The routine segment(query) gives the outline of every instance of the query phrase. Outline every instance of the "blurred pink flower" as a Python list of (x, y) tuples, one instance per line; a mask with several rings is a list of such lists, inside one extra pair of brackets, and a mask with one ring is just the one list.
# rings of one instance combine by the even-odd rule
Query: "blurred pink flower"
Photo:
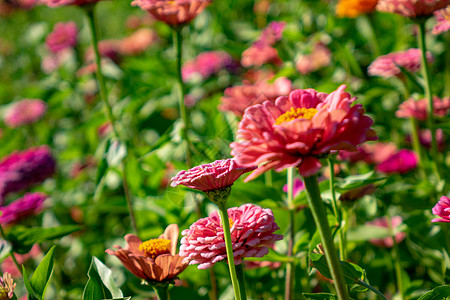
[(435, 215), (439, 217), (437, 218), (433, 218), (431, 222), (441, 222), (450, 223), (450, 198), (446, 197), (447, 196), (442, 196), (437, 204), (433, 207), (432, 212)]
[(65, 49), (74, 47), (77, 43), (78, 35), (78, 30), (77, 26), (75, 22), (68, 22), (66, 23), (60, 22), (55, 25), (53, 30), (47, 37), (45, 42), (48, 49), (53, 53), (57, 53)]
[[(432, 140), (431, 136), (431, 132), (428, 128), (424, 130), (420, 130), (419, 133), (419, 140), (422, 145), (429, 149), (431, 148), (431, 140)], [(445, 142), (443, 130), (441, 128), (437, 128), (435, 134), (438, 147), (439, 150), (443, 150), (445, 146)]]
[[(302, 180), (298, 178), (295, 178), (293, 181), (293, 196), (294, 198), (298, 196), (304, 189), (305, 188), (304, 184)], [(283, 186), (283, 192), (288, 193), (288, 186), (287, 184)]]
[(239, 85), (227, 88), (224, 93), (224, 97), (221, 98), (221, 103), (219, 106), (219, 110), (224, 111), (232, 111), (236, 116), (241, 117), (243, 116), (245, 109), (253, 105), (262, 103), (268, 100), (273, 101), (280, 96), (287, 96), (292, 90), (292, 84), (290, 80), (285, 77), (280, 77), (271, 83), (268, 82), (273, 76), (267, 77), (269, 78), (259, 79), (253, 83), (251, 81), (245, 80), (242, 85)]
[(343, 150), (339, 151), (338, 159), (345, 161), (349, 161), (355, 163), (359, 161), (363, 161), (369, 164), (379, 164), (383, 162), (388, 158), (393, 155), (397, 153), (397, 146), (393, 143), (378, 142), (371, 144), (364, 144), (357, 148), (357, 152), (351, 152)]
[[(408, 118), (412, 117), (418, 120), (422, 121), (426, 120), (428, 115), (427, 110), (428, 100), (426, 99), (417, 100), (417, 101), (412, 98), (410, 98), (399, 105), (399, 107), (395, 114), (400, 118)], [(450, 109), (450, 97), (440, 98), (434, 95), (433, 99), (434, 107), (434, 115), (441, 117), (445, 117)]]
[(282, 35), (286, 24), (287, 23), (283, 22), (272, 21), (262, 32), (260, 37), (259, 40), (260, 41), (268, 45), (274, 45), (274, 44), (282, 39)]
[(223, 69), (228, 67), (232, 65), (233, 61), (231, 57), (227, 52), (223, 51), (206, 51), (198, 55), (194, 60), (188, 61), (183, 65), (182, 70), (182, 76), (184, 81), (189, 81), (198, 74), (203, 80), (208, 78)]
[(198, 190), (203, 191), (219, 190), (230, 186), (242, 175), (255, 169), (255, 167), (242, 167), (232, 159), (226, 159), (224, 160), (218, 160), (209, 164), (200, 165), (186, 171), (186, 170), (181, 171), (175, 176), (171, 178), (171, 186), (174, 187), (181, 185)]
[(312, 53), (305, 55), (301, 55), (297, 58), (296, 63), (296, 68), (301, 74), (305, 75), (315, 71), (321, 68), (329, 65), (331, 61), (331, 53), (327, 46), (322, 43), (316, 43), (313, 48)]
[[(231, 236), (234, 260), (236, 265), (241, 264), (244, 257), (262, 257), (269, 252), (268, 246), (283, 238), (283, 235), (273, 234), (279, 228), (274, 219), (272, 211), (252, 204), (245, 204), (241, 206), (228, 209), (228, 215), (230, 220)], [(187, 229), (182, 232), (183, 237), (181, 241), (180, 252), (180, 256), (185, 257), (184, 262), (189, 262), (190, 265), (195, 264), (199, 264), (198, 269), (206, 269), (211, 267), (216, 263), (227, 259), (225, 245), (224, 234), (221, 221), (216, 210), (207, 217), (200, 219), (194, 223)]]
[(0, 277), (0, 296), (2, 300), (4, 300), (13, 299), (14, 295), (14, 290), (16, 286), (16, 284), (13, 280), (11, 274), (8, 273), (4, 273), (2, 277)]
[(5, 225), (16, 223), (30, 216), (40, 213), (43, 207), (44, 200), (46, 200), (48, 196), (42, 193), (27, 193), (23, 197), (13, 201), (5, 206), (0, 206), (0, 213), (1, 211), (0, 220), (0, 224)]
[(450, 30), (450, 5), (445, 8), (434, 12), (434, 13), (437, 23), (434, 27), (432, 31), (433, 34), (437, 35), (447, 31)]
[(376, 189), (375, 185), (371, 184), (358, 188), (356, 188), (346, 191), (344, 194), (343, 192), (339, 198), (340, 202), (345, 202), (350, 203), (361, 198), (366, 195), (369, 195), (374, 193)]
[[(2, 273), (6, 272), (11, 274), (13, 278), (21, 278), (22, 276), (21, 272), (19, 270), (13, 260), (12, 257), (9, 256), (3, 260), (1, 264), (1, 269)], [(34, 244), (30, 251), (28, 253), (24, 254), (20, 254), (14, 253), (14, 255), (16, 259), (20, 266), (21, 265), (23, 264), (27, 261), (34, 258), (38, 257), (41, 253), (41, 251), (38, 244)]]
[[(380, 247), (390, 248), (393, 247), (393, 237), (387, 237), (380, 239), (369, 239), (370, 243)], [(382, 217), (383, 218), (378, 218), (372, 221), (366, 222), (366, 225), (385, 228), (389, 228), (388, 218)], [(398, 216), (394, 216), (390, 219), (390, 223), (393, 231), (395, 232), (398, 227), (403, 223), (402, 217)], [(395, 240), (397, 244), (403, 241), (407, 233), (401, 232), (397, 232), (399, 233), (395, 233)]]
[(256, 42), (242, 53), (241, 61), (241, 65), (245, 67), (260, 67), (264, 64), (270, 63), (276, 65), (280, 65), (282, 62), (280, 58), (276, 49), (271, 46), (261, 42)]
[(70, 58), (71, 52), (70, 50), (66, 48), (66, 49), (58, 53), (53, 53), (46, 55), (42, 58), (41, 65), (41, 67), (44, 73), (49, 74), (50, 74), (55, 71), (62, 65)]
[(42, 4), (46, 5), (50, 7), (55, 7), (71, 5), (82, 6), (91, 4), (96, 3), (103, 0), (39, 0), (39, 3)]
[(133, 275), (150, 282), (160, 282), (172, 280), (176, 277), (187, 267), (186, 263), (182, 262), (182, 258), (176, 253), (179, 230), (178, 225), (172, 224), (165, 229), (164, 233), (157, 238), (143, 242), (136, 236), (128, 233), (125, 237), (127, 244), (126, 248), (115, 245), (116, 250), (107, 249), (105, 252), (118, 258), (122, 263)]
[(6, 195), (13, 192), (17, 192), (31, 187), (36, 184), (40, 183), (46, 179), (53, 176), (56, 170), (56, 162), (47, 146), (34, 147), (21, 152), (16, 152), (11, 154), (0, 161), (0, 204), (2, 204)]
[[(112, 60), (113, 62), (118, 63), (120, 60), (121, 44), (123, 43), (119, 40), (113, 39), (109, 39), (107, 40), (103, 40), (98, 43), (98, 48), (100, 56), (104, 58), (108, 58)], [(86, 51), (85, 56), (85, 62), (90, 63), (90, 62), (94, 62), (95, 55), (94, 53), (94, 49), (91, 47)]]
[(97, 135), (98, 133), (99, 138), (103, 138), (107, 136), (108, 134), (112, 132), (113, 128), (112, 129), (112, 125), (110, 121), (106, 121), (106, 122), (100, 125), (97, 130)]
[(209, 0), (174, 0), (170, 1), (164, 0), (135, 0), (130, 3), (134, 6), (139, 6), (141, 9), (146, 10), (158, 20), (162, 21), (169, 25), (174, 26), (182, 25), (187, 23), (194, 19), (197, 15), (203, 11), (205, 7), (209, 5), (212, 2)]
[(243, 166), (260, 165), (245, 181), (250, 180), (270, 169), (274, 169), (279, 172), (289, 167), (297, 167), (301, 176), (310, 176), (316, 174), (321, 168), (320, 158), (334, 150), (342, 150), (357, 151), (356, 146), (366, 141), (376, 139), (375, 132), (370, 128), (373, 123), (372, 119), (365, 115), (361, 104), (351, 105), (356, 98), (352, 98), (350, 94), (344, 91), (347, 86), (341, 85), (338, 89), (330, 94), (320, 93), (312, 89), (292, 91), (288, 97), (279, 97), (274, 103), (269, 101), (249, 107), (240, 122), (236, 142), (231, 143), (232, 154), (237, 162)]
[(141, 28), (128, 37), (122, 39), (120, 43), (120, 53), (123, 55), (137, 55), (142, 53), (152, 45), (159, 39), (157, 34), (152, 30), (148, 28)]
[(41, 119), (47, 110), (47, 104), (43, 101), (39, 99), (24, 99), (19, 101), (12, 104), (5, 113), (4, 117), (4, 121), (7, 126), (13, 128), (34, 123)]
[(74, 163), (72, 166), (70, 173), (70, 177), (74, 179), (75, 178), (76, 178), (86, 169), (88, 169), (96, 167), (97, 164), (93, 156), (87, 156), (83, 161), (79, 161)]
[(418, 159), (416, 155), (412, 150), (402, 149), (395, 154), (394, 154), (378, 165), (376, 167), (377, 170), (383, 173), (389, 174), (396, 173), (403, 174), (408, 172), (411, 170), (416, 168), (418, 163)]
[[(389, 53), (389, 54), (380, 56), (371, 63), (368, 68), (368, 74), (371, 76), (379, 76), (384, 78), (388, 78), (394, 76), (401, 76), (401, 69), (398, 67), (401, 67), (410, 72), (418, 72), (420, 69), (421, 54), (420, 49), (412, 48), (405, 51), (401, 51)], [(433, 57), (430, 52), (427, 52), (427, 58), (428, 62), (433, 62)]]
[(429, 16), (435, 11), (445, 7), (446, 5), (450, 4), (450, 0), (379, 0), (377, 5), (376, 10), (383, 12), (395, 13), (407, 17), (415, 18), (416, 17)]

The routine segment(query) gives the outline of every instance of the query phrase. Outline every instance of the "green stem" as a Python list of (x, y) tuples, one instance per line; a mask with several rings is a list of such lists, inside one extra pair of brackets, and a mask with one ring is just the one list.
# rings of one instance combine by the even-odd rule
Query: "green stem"
[(423, 157), (422, 148), (420, 144), (420, 138), (418, 130), (418, 124), (417, 119), (413, 118), (415, 117), (411, 117), (409, 118), (411, 129), (411, 136), (412, 146), (414, 151), (417, 155), (419, 159), (419, 166), (421, 177), (424, 178), (426, 177), (425, 174), (423, 167)]
[(176, 49), (177, 59), (176, 57), (177, 65), (177, 79), (179, 87), (179, 109), (180, 115), (182, 122), (182, 136), (183, 140), (186, 144), (186, 162), (188, 167), (192, 167), (191, 163), (190, 142), (188, 134), (190, 124), (189, 123), (188, 112), (184, 102), (185, 96), (185, 86), (182, 77), (182, 50), (183, 44), (182, 27), (177, 27), (173, 29), (175, 33), (174, 37)]
[[(16, 258), (15, 257), (14, 252), (11, 248), (11, 250), (9, 254), (11, 257), (14, 263), (21, 274), (23, 276), (22, 268), (20, 264), (18, 262)], [(5, 241), (7, 241), (7, 237), (0, 223), (0, 231), (2, 236)]]
[(344, 261), (346, 260), (345, 237), (342, 219), (342, 216), (341, 211), (338, 205), (335, 192), (335, 182), (334, 163), (332, 159), (328, 157), (328, 162), (330, 170), (330, 189), (332, 197), (332, 204), (335, 217), (336, 217), (339, 228), (339, 246), (340, 260)]
[(236, 265), (236, 269), (238, 281), (239, 282), (241, 298), (244, 300), (248, 299), (247, 298), (246, 292), (246, 288), (244, 272), (243, 263), (242, 264)]
[(230, 228), (227, 210), (226, 203), (221, 203), (223, 204), (218, 204), (219, 212), (222, 222), (223, 229), (227, 256), (230, 275), (235, 297), (236, 300), (241, 300), (241, 296), (240, 287), (238, 282), (234, 260), (232, 245), (231, 238)]
[(357, 284), (362, 286), (365, 287), (370, 290), (376, 294), (382, 299), (387, 300), (387, 298), (379, 291), (375, 288), (373, 287), (369, 284), (361, 280), (357, 281), (359, 282), (356, 282)]
[[(287, 200), (287, 204), (289, 212), (289, 219), (290, 223), (289, 230), (288, 253), (287, 252), (288, 257), (293, 257), (293, 248), (295, 236), (295, 209), (293, 206), (293, 178), (294, 168), (290, 167), (287, 171), (287, 183), (288, 187)], [(293, 299), (294, 279), (294, 262), (290, 262), (286, 264), (286, 270), (285, 293), (285, 299), (289, 300)]]
[(303, 177), (304, 182), (308, 198), (309, 206), (320, 234), (325, 255), (336, 290), (337, 295), (340, 300), (348, 300), (348, 295), (340, 263), (335, 248), (327, 218), (326, 210), (321, 197), (316, 174), (308, 177)]
[(397, 284), (400, 295), (400, 299), (403, 300), (404, 298), (403, 280), (402, 277), (402, 270), (399, 251), (398, 245), (395, 238), (395, 234), (394, 230), (392, 226), (391, 220), (389, 216), (386, 216), (389, 233), (393, 241), (393, 249), (392, 253), (394, 261), (394, 265), (395, 269)]
[(426, 57), (426, 50), (427, 52), (425, 37), (425, 22), (421, 20), (418, 24), (419, 31), (418, 38), (418, 43), (421, 50), (421, 60), (422, 72), (425, 83), (425, 95), (428, 101), (428, 109), (427, 126), (431, 133), (431, 153), (433, 164), (433, 168), (437, 181), (440, 182), (441, 180), (438, 157), (438, 150), (435, 131), (434, 128), (434, 107), (431, 87), (429, 66)]
[(153, 288), (158, 298), (158, 300), (168, 300), (170, 299), (169, 292), (168, 290), (169, 286), (167, 283), (166, 285), (160, 286), (153, 286)]

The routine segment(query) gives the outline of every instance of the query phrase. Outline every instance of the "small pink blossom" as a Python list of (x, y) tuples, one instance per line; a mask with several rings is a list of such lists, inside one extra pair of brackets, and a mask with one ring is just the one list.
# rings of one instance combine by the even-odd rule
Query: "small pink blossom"
[(411, 170), (416, 168), (418, 163), (418, 159), (416, 154), (412, 150), (402, 149), (400, 151), (393, 155), (388, 158), (376, 167), (377, 170), (383, 173), (389, 174), (396, 173), (403, 174), (408, 172)]
[(445, 7), (450, 4), (450, 0), (379, 0), (377, 5), (376, 10), (383, 12), (395, 13), (407, 17), (413, 18), (432, 15), (434, 11), (438, 10)]
[(439, 217), (437, 218), (433, 218), (431, 222), (441, 222), (450, 223), (450, 198), (446, 197), (447, 196), (442, 196), (437, 204), (433, 207), (432, 212), (435, 215)]
[[(424, 130), (420, 130), (419, 133), (419, 140), (422, 145), (429, 149), (431, 149), (431, 140), (432, 142), (431, 132), (428, 128)], [(445, 146), (445, 140), (443, 130), (439, 128), (435, 130), (435, 135), (439, 150), (443, 150)]]
[(157, 34), (152, 30), (148, 28), (141, 28), (135, 32), (131, 35), (121, 40), (120, 45), (120, 53), (123, 55), (137, 55), (142, 53), (152, 45), (159, 39)]
[(274, 21), (270, 23), (269, 23), (267, 27), (263, 30), (259, 39), (262, 42), (268, 45), (274, 45), (274, 44), (282, 39), (282, 35), (286, 24), (285, 22), (280, 22)]
[(260, 41), (257, 41), (251, 46), (242, 53), (241, 61), (241, 65), (245, 67), (260, 67), (265, 64), (269, 64), (270, 63), (276, 65), (280, 65), (282, 62), (278, 54), (278, 51), (270, 45)]
[[(230, 220), (232, 245), (235, 264), (237, 265), (242, 263), (245, 257), (262, 257), (270, 252), (268, 248), (277, 241), (282, 239), (283, 235), (273, 234), (279, 228), (274, 219), (272, 211), (252, 204), (245, 204), (241, 206), (228, 209), (228, 215)], [(226, 260), (227, 257), (225, 245), (223, 228), (217, 211), (213, 211), (208, 217), (200, 219), (194, 223), (187, 229), (182, 232), (183, 237), (181, 241), (180, 252), (180, 256), (185, 257), (184, 262), (189, 262), (190, 265), (195, 264), (199, 264), (198, 269), (206, 269), (212, 267), (215, 263)]]
[(184, 81), (188, 81), (197, 76), (200, 76), (204, 80), (217, 73), (221, 70), (228, 67), (232, 65), (233, 61), (231, 57), (227, 52), (223, 51), (207, 51), (200, 54), (193, 60), (187, 62), (183, 65), (182, 70), (182, 76)]
[(432, 31), (433, 34), (437, 35), (447, 31), (450, 30), (450, 5), (445, 8), (434, 12), (434, 13), (437, 23), (434, 27)]
[(42, 211), (43, 203), (47, 199), (47, 195), (40, 193), (28, 193), (23, 197), (18, 199), (4, 206), (0, 206), (0, 213), (1, 211), (0, 220), (0, 224), (6, 225), (19, 222), (21, 220), (39, 213)]
[[(415, 100), (411, 98), (400, 104), (399, 108), (396, 112), (396, 116), (400, 118), (409, 118), (411, 117), (423, 121), (427, 119), (428, 115), (427, 109), (428, 103), (428, 99)], [(433, 100), (434, 115), (441, 117), (445, 117), (450, 109), (450, 97), (440, 98), (434, 95)]]
[[(371, 76), (379, 76), (385, 78), (401, 75), (401, 69), (398, 67), (401, 67), (410, 72), (417, 72), (420, 70), (421, 62), (421, 53), (420, 49), (412, 48), (405, 51), (401, 51), (395, 52), (380, 56), (371, 63), (368, 68), (368, 74)], [(433, 62), (433, 57), (430, 52), (427, 52), (427, 62)]]
[(77, 43), (78, 35), (78, 29), (76, 23), (72, 22), (65, 23), (61, 22), (56, 24), (53, 30), (47, 37), (45, 42), (47, 47), (50, 51), (54, 53), (58, 53), (65, 49), (74, 47)]
[(322, 43), (315, 44), (311, 53), (306, 55), (301, 55), (297, 58), (296, 63), (296, 68), (301, 74), (305, 75), (310, 73), (316, 71), (321, 68), (329, 65), (331, 61), (331, 53), (327, 46)]
[[(305, 188), (304, 184), (302, 180), (298, 178), (295, 178), (293, 181), (293, 196), (294, 198), (298, 196)], [(288, 186), (287, 184), (283, 186), (283, 192), (288, 193)]]
[[(388, 237), (380, 239), (369, 239), (370, 243), (380, 247), (390, 248), (393, 247), (394, 242), (392, 237)], [(388, 218), (382, 217), (366, 223), (367, 225), (389, 229)], [(396, 232), (396, 230), (401, 224), (402, 226), (403, 221), (402, 217), (398, 216), (395, 216), (390, 219), (390, 223), (393, 231)], [(402, 232), (397, 232), (399, 233), (395, 233), (395, 239), (396, 243), (402, 242), (406, 236), (406, 233)]]
[[(122, 41), (120, 40), (113, 39), (109, 39), (107, 40), (103, 40), (98, 43), (98, 47), (99, 53), (102, 58), (108, 58), (117, 64), (120, 60), (120, 56)], [(86, 52), (85, 55), (85, 60), (87, 63), (94, 62), (95, 55), (94, 50), (91, 46)]]
[(55, 7), (71, 5), (80, 6), (82, 6), (96, 3), (102, 0), (39, 0), (40, 4), (43, 4), (53, 8)]
[(4, 116), (4, 121), (7, 126), (13, 128), (34, 123), (41, 119), (47, 110), (47, 104), (43, 101), (39, 99), (24, 99), (15, 103), (14, 103), (9, 107)]
[(175, 176), (171, 178), (171, 186), (174, 187), (181, 185), (198, 190), (203, 191), (219, 190), (230, 186), (243, 174), (251, 171), (255, 169), (255, 167), (242, 167), (232, 159), (226, 159), (224, 160), (218, 160), (212, 163), (198, 166), (188, 170), (181, 171)]

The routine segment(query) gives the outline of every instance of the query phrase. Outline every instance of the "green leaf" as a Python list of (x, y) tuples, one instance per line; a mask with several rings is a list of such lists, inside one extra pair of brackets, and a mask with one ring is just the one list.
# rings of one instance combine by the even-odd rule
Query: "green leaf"
[(127, 154), (127, 150), (126, 145), (123, 144), (118, 141), (115, 141), (111, 143), (111, 144), (106, 155), (106, 159), (109, 166), (115, 166), (119, 165), (121, 161), (125, 158)]
[(98, 186), (101, 180), (105, 175), (108, 169), (107, 154), (109, 148), (111, 143), (111, 139), (107, 139), (106, 143), (105, 144), (103, 153), (102, 158), (99, 165), (97, 170), (96, 181), (96, 186)]
[(249, 257), (244, 260), (249, 261), (262, 261), (281, 262), (293, 262), (295, 259), (295, 257), (291, 257), (277, 253), (275, 250), (271, 249), (269, 249), (269, 253), (263, 257), (259, 258), (260, 257)]
[(233, 186), (232, 191), (230, 197), (236, 197), (242, 201), (248, 202), (248, 198), (253, 202), (257, 202), (261, 201), (265, 199), (271, 199), (280, 203), (282, 200), (281, 192), (277, 189), (268, 187), (262, 182), (253, 181), (246, 183), (240, 182), (236, 182)]
[(11, 244), (8, 242), (4, 240), (0, 242), (0, 261), (3, 261), (9, 254), (12, 248)]
[(372, 171), (370, 172), (365, 174), (361, 174), (349, 176), (344, 179), (340, 178), (336, 178), (337, 182), (335, 184), (336, 189), (341, 192), (344, 191), (353, 189), (363, 187), (370, 184), (386, 179), (386, 177), (372, 177), (376, 174)]
[(25, 268), (22, 264), (22, 270), (24, 283), (29, 295), (28, 300), (31, 300), (38, 299), (35, 292), (32, 287), (28, 278), (28, 276)]
[(420, 300), (438, 300), (445, 299), (450, 296), (450, 285), (444, 285), (435, 288), (432, 290), (428, 292), (427, 292), (417, 299)]
[(318, 299), (325, 300), (333, 300), (337, 299), (336, 295), (327, 293), (302, 293), (302, 294), (306, 299), (311, 300), (309, 299), (314, 300)]
[[(365, 271), (360, 267), (358, 265), (342, 261), (340, 261), (345, 281), (348, 284), (353, 284), (357, 283), (362, 280), (364, 280), (365, 275)], [(329, 279), (333, 279), (332, 278), (330, 271), (324, 255), (317, 253), (311, 252), (310, 255), (313, 267), (314, 267), (325, 277)]]
[(55, 246), (53, 246), (48, 252), (42, 260), (34, 272), (29, 282), (32, 288), (36, 295), (40, 299), (44, 299), (45, 291), (53, 271), (53, 266), (54, 252)]
[(117, 287), (111, 276), (112, 273), (110, 269), (94, 256), (92, 259), (90, 267), (88, 271), (88, 275), (89, 279), (85, 287), (83, 294), (83, 300), (87, 300), (110, 299), (111, 297), (114, 299), (130, 299), (123, 296), (123, 292)]

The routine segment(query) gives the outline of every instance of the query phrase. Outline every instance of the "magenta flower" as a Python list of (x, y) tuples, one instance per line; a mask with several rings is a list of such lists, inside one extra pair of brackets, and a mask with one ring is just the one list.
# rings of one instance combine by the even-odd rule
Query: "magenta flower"
[(289, 167), (297, 167), (302, 176), (310, 176), (315, 174), (320, 170), (321, 164), (319, 159), (327, 155), (334, 150), (342, 150), (357, 151), (356, 146), (366, 141), (376, 139), (375, 132), (370, 128), (374, 121), (364, 114), (364, 110), (361, 104), (351, 105), (356, 98), (352, 98), (350, 94), (344, 91), (347, 86), (341, 85), (337, 90), (330, 94), (320, 93), (312, 89), (292, 91), (288, 97), (279, 97), (274, 103), (269, 101), (249, 107), (240, 123), (236, 142), (231, 143), (232, 154), (237, 162), (243, 166), (260, 165), (245, 181), (250, 180), (270, 169), (274, 169), (279, 172)]
[(35, 215), (41, 212), (43, 206), (44, 200), (46, 200), (48, 196), (42, 193), (28, 193), (24, 196), (14, 201), (5, 206), (0, 206), (0, 212), (2, 213), (0, 216), (0, 223), (1, 225), (16, 223), (30, 216)]
[[(304, 184), (302, 180), (298, 178), (295, 178), (293, 181), (293, 196), (294, 198), (298, 196), (305, 188)], [(288, 186), (287, 184), (283, 186), (283, 192), (288, 193)]]
[(401, 149), (400, 151), (388, 158), (376, 167), (377, 170), (383, 173), (389, 174), (396, 173), (403, 174), (408, 172), (411, 170), (416, 168), (418, 163), (418, 159), (416, 155), (413, 151), (405, 149)]
[(183, 185), (187, 187), (206, 192), (214, 190), (219, 190), (230, 186), (243, 174), (255, 169), (255, 167), (243, 167), (238, 164), (232, 159), (227, 159), (223, 160), (218, 160), (209, 164), (200, 165), (186, 171), (186, 170), (181, 171), (175, 176), (171, 178), (171, 186), (175, 187), (178, 185)]
[[(371, 76), (379, 76), (384, 78), (388, 78), (401, 75), (401, 69), (398, 67), (401, 67), (410, 72), (417, 72), (420, 70), (421, 60), (421, 54), (420, 49), (412, 48), (405, 51), (401, 51), (395, 52), (380, 56), (371, 63), (368, 68), (368, 74)], [(433, 62), (433, 57), (430, 52), (427, 52), (427, 58), (428, 62)]]
[[(386, 237), (388, 238), (376, 239), (370, 239), (369, 241), (373, 244), (380, 247), (390, 248), (393, 247), (393, 238), (391, 237)], [(368, 225), (385, 228), (388, 229), (389, 227), (388, 219), (386, 217), (382, 217), (366, 223), (366, 225)], [(395, 216), (390, 219), (392, 230), (395, 232), (398, 227), (403, 223), (403, 218), (399, 216)], [(399, 243), (405, 239), (406, 233), (402, 232), (399, 232), (394, 234), (396, 243)]]
[(197, 76), (199, 76), (204, 80), (217, 73), (221, 70), (226, 68), (232, 65), (233, 61), (231, 57), (227, 52), (223, 51), (207, 51), (200, 54), (193, 60), (187, 62), (183, 65), (182, 70), (182, 76), (184, 81), (188, 81)]
[(9, 107), (4, 116), (4, 121), (7, 126), (13, 128), (34, 123), (41, 119), (47, 110), (47, 104), (43, 101), (39, 99), (24, 99), (15, 103), (14, 103)]
[[(277, 241), (282, 239), (284, 236), (273, 233), (279, 228), (274, 219), (272, 211), (252, 204), (244, 204), (243, 206), (228, 209), (228, 215), (230, 220), (231, 236), (234, 260), (236, 265), (242, 263), (245, 257), (262, 257), (269, 252), (268, 247)], [(185, 257), (184, 261), (190, 264), (199, 264), (198, 269), (206, 269), (211, 267), (216, 263), (227, 259), (223, 228), (217, 211), (215, 211), (208, 217), (200, 219), (194, 223), (187, 229), (182, 232), (183, 237), (181, 241), (180, 252), (180, 256)]]
[(74, 47), (77, 43), (78, 35), (78, 29), (76, 23), (72, 22), (65, 23), (61, 22), (56, 24), (53, 30), (47, 37), (45, 42), (47, 47), (50, 51), (54, 53), (58, 53), (65, 49)]
[(5, 196), (10, 193), (20, 191), (31, 187), (36, 184), (40, 183), (54, 174), (56, 169), (56, 162), (47, 146), (39, 146), (41, 147), (31, 148), (21, 152), (13, 153), (3, 159), (0, 163), (0, 203), (2, 203)]
[(433, 218), (431, 222), (441, 222), (450, 223), (450, 198), (446, 197), (447, 196), (442, 196), (437, 204), (433, 207), (432, 212), (435, 215), (439, 217), (437, 218)]
[(39, 0), (40, 3), (48, 6), (54, 8), (54, 7), (65, 6), (69, 5), (82, 6), (96, 3), (102, 0)]
[(450, 5), (445, 8), (434, 12), (435, 17), (437, 21), (437, 23), (433, 28), (432, 33), (436, 35), (447, 31), (450, 30)]
[(274, 44), (282, 39), (282, 35), (286, 24), (285, 22), (280, 22), (272, 21), (262, 32), (260, 37), (259, 40), (260, 41), (268, 45), (274, 45)]
[[(417, 101), (411, 98), (401, 103), (398, 109), (395, 113), (397, 117), (402, 118), (409, 118), (411, 117), (422, 121), (426, 120), (428, 116), (427, 107), (428, 100), (426, 99), (417, 100)], [(450, 97), (440, 98), (434, 95), (433, 99), (434, 107), (434, 115), (441, 117), (445, 117), (450, 109)]]
[(435, 11), (445, 7), (450, 4), (450, 0), (379, 0), (377, 5), (376, 10), (383, 12), (395, 13), (407, 17), (413, 18), (418, 17), (427, 16), (431, 15)]

